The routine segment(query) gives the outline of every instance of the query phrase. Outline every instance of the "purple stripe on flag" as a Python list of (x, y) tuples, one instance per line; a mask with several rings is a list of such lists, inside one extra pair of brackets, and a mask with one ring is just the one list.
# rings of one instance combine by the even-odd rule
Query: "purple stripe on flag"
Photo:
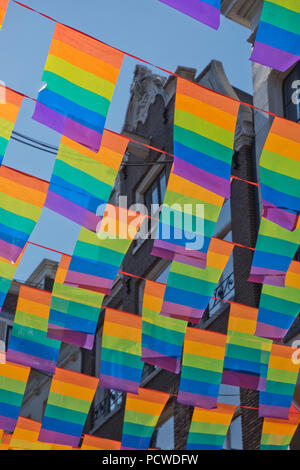
[(178, 374), (181, 368), (181, 359), (174, 357), (167, 356), (161, 353), (149, 349), (142, 346), (142, 355), (141, 360), (148, 363), (169, 371)]
[(79, 273), (74, 271), (69, 270), (66, 276), (64, 283), (73, 285), (91, 287), (97, 288), (97, 291), (101, 293), (108, 294), (110, 293), (114, 280), (109, 279), (91, 275), (83, 273)]
[(263, 213), (263, 217), (288, 230), (294, 231), (297, 225), (298, 218), (298, 214), (294, 214), (290, 212), (282, 210), (283, 209), (278, 208), (267, 201), (263, 201), (264, 209)]
[(100, 385), (101, 388), (112, 389), (131, 393), (136, 394), (138, 394), (140, 383), (138, 382), (128, 380), (101, 374), (100, 373), (100, 377), (99, 381)]
[(67, 434), (57, 432), (41, 428), (38, 439), (38, 441), (43, 442), (55, 444), (69, 445), (74, 447), (78, 447), (80, 440), (81, 436), (78, 437)]
[(4, 241), (5, 240), (0, 240), (0, 257), (2, 257), (10, 261), (15, 263), (17, 260), (19, 256), (22, 251), (23, 247), (20, 247), (9, 243)]
[(275, 326), (263, 323), (258, 321), (256, 327), (255, 336), (266, 338), (270, 339), (274, 341), (281, 341), (287, 333), (287, 329), (283, 329)]
[(190, 321), (195, 323), (199, 323), (204, 313), (205, 309), (197, 309), (192, 307), (188, 307), (184, 305), (177, 304), (170, 302), (164, 301), (162, 306), (161, 315), (167, 316), (187, 321)]
[(52, 339), (57, 340), (64, 342), (68, 344), (72, 344), (89, 350), (93, 349), (94, 339), (94, 335), (76, 331), (72, 330), (65, 329), (52, 324), (48, 324), (48, 328), (47, 337)]
[(82, 226), (86, 216), (86, 209), (68, 200), (56, 193), (49, 190), (47, 196), (45, 203), (45, 207), (65, 217)]
[(164, 240), (155, 239), (152, 250), (151, 255), (166, 259), (168, 259), (204, 269), (206, 266), (207, 254), (199, 251), (188, 249), (178, 245), (173, 244)]
[(223, 384), (237, 386), (241, 387), (260, 391), (264, 391), (266, 387), (266, 378), (264, 377), (257, 376), (236, 371), (230, 371), (224, 369), (221, 382)]
[(217, 30), (220, 25), (220, 11), (213, 6), (206, 3), (201, 0), (158, 0), (197, 20)]
[(293, 65), (300, 59), (300, 56), (292, 54), (288, 52), (278, 49), (266, 44), (256, 41), (254, 47), (252, 55), (250, 60), (283, 72), (284, 72)]
[(250, 274), (249, 279), (248, 277), (248, 282), (252, 282), (262, 284), (266, 284), (275, 286), (284, 287), (285, 283), (285, 279), (286, 273), (277, 272), (281, 274), (273, 275), (254, 274), (254, 273)]
[[(7, 361), (13, 362), (19, 364), (30, 367), (47, 372), (51, 374), (55, 373), (56, 365), (57, 365), (56, 361), (52, 361), (34, 356), (29, 354), (9, 349), (8, 348), (6, 356)], [(33, 347), (34, 349), (34, 344)]]
[(0, 415), (0, 429), (2, 429), (7, 432), (13, 432), (15, 428), (17, 423), (17, 419), (15, 419)]
[(287, 407), (283, 407), (268, 405), (259, 404), (259, 411), (258, 413), (259, 417), (273, 418), (284, 419), (288, 419), (290, 409)]
[(201, 408), (209, 409), (213, 409), (217, 407), (217, 397), (213, 397), (202, 395), (197, 394), (197, 393), (186, 392), (179, 390), (178, 392), (177, 401), (182, 404), (200, 407)]
[(231, 198), (230, 197), (230, 180), (225, 179), (203, 170), (175, 156), (174, 161), (174, 166), (173, 173), (208, 190), (227, 199)]

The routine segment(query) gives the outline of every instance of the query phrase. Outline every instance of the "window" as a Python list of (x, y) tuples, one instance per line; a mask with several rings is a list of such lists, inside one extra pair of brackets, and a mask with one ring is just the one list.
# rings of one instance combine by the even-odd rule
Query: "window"
[(284, 116), (288, 119), (296, 122), (300, 122), (300, 60), (295, 67), (285, 80), (284, 79), (283, 86), (284, 113)]
[(144, 194), (144, 202), (148, 210), (148, 213), (151, 214), (151, 208), (152, 204), (162, 205), (164, 197), (166, 191), (167, 183), (166, 169), (164, 168), (158, 176), (147, 189)]

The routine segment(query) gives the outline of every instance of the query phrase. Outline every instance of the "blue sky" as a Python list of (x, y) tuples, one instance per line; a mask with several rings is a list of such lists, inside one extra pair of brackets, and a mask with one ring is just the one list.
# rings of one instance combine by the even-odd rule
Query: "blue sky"
[[(178, 65), (193, 67), (199, 72), (213, 59), (221, 60), (230, 83), (252, 94), (252, 80), (250, 56), (250, 44), (246, 41), (250, 35), (249, 30), (230, 21), (222, 16), (220, 29), (216, 31), (179, 12), (155, 0), (23, 0), (27, 5), (48, 15), (63, 23), (78, 29), (115, 47), (174, 72)], [(10, 1), (4, 24), (0, 33), (0, 79), (9, 87), (35, 98), (41, 85), (41, 77), (51, 41), (55, 23)], [(72, 255), (79, 229), (77, 225), (45, 209), (29, 240)], [(10, 141), (3, 164), (49, 180), (54, 163), (54, 156), (31, 148), (15, 141)], [(125, 57), (107, 119), (106, 127), (117, 132), (121, 131), (130, 94), (129, 92), (135, 66), (138, 61)], [(30, 119), (34, 109), (34, 102), (25, 98), (14, 130), (58, 146), (60, 141), (60, 135)], [(28, 246), (15, 278), (24, 281), (44, 257), (59, 260), (60, 256), (48, 251)], [(163, 75), (158, 69), (152, 69), (157, 73)]]

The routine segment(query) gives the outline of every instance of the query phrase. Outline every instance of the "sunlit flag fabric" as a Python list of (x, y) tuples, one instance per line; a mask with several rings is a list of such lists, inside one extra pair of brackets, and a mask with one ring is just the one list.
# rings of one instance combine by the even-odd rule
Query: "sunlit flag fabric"
[(158, 224), (152, 251), (151, 255), (205, 268), (206, 266), (208, 248), (224, 202), (224, 198), (174, 173), (172, 171), (169, 178), (163, 204), (161, 210)]
[(183, 352), (181, 376), (177, 400), (180, 403), (209, 409), (216, 408), (220, 385), (222, 377), (224, 357), (226, 344), (226, 335), (210, 331), (188, 327), (186, 333)]
[(64, 284), (66, 273), (72, 257), (66, 255), (62, 255), (57, 271), (53, 287), (49, 317), (48, 330), (47, 337), (59, 340), (69, 344), (73, 344), (88, 349), (92, 349), (101, 307), (104, 295), (99, 293)]
[(151, 389), (140, 388), (138, 395), (127, 393), (121, 443), (121, 450), (149, 449), (151, 440), (155, 427), (162, 412), (170, 396), (169, 394), (168, 394)]
[(10, 449), (31, 450), (51, 450), (51, 444), (49, 444), (38, 442), (38, 437), (41, 427), (41, 423), (30, 419), (19, 416), (17, 424), (11, 437), (10, 444)]
[(12, 262), (16, 261), (25, 245), (40, 216), (45, 201), (48, 188), (48, 183), (31, 176), (3, 166), (0, 166), (0, 186), (1, 190), (0, 197), (0, 256)]
[(10, 0), (0, 0), (0, 29), (2, 28), (3, 22), (5, 17), (6, 11), (9, 1)]
[(292, 261), (288, 270), (284, 287), (263, 285), (260, 300), (255, 335), (280, 341), (284, 338), (287, 332), (292, 325), (300, 310), (300, 262)]
[(299, 217), (296, 229), (292, 231), (285, 229), (263, 217), (262, 216), (257, 240), (250, 273), (249, 281), (259, 283), (280, 286), (284, 286), (285, 282), (286, 274), (292, 260), (295, 255), (300, 243), (300, 219)]
[(289, 230), (294, 230), (300, 211), (300, 196), (299, 192), (300, 178), (300, 124), (279, 117), (275, 117), (265, 144), (260, 160), (260, 178), (263, 204), (264, 208), (264, 217)]
[(52, 380), (47, 403), (38, 440), (42, 442), (75, 446), (78, 446), (89, 410), (95, 394), (99, 379), (76, 372), (59, 368), (57, 368)]
[(186, 446), (186, 450), (220, 450), (223, 448), (224, 442), (236, 408), (236, 406), (226, 404), (218, 403), (216, 409), (208, 410), (196, 407), (194, 408), (192, 420), (189, 432)]
[[(23, 97), (22, 95), (16, 92), (5, 87), (5, 85), (0, 83), (0, 165), (2, 163), (9, 140), (17, 118), (22, 103)], [(0, 0), (0, 28), (1, 26), (1, 14), (3, 10), (1, 8), (2, 0)]]
[(288, 450), (289, 445), (295, 433), (300, 422), (300, 414), (298, 410), (292, 405), (289, 415), (288, 419), (264, 418), (262, 432), (260, 447), (260, 450)]
[(299, 30), (300, 14), (300, 5), (298, 0), (265, 0), (253, 50), (251, 60), (280, 71), (284, 72), (300, 59), (300, 34)]
[(168, 277), (166, 289), (161, 314), (195, 323), (199, 323), (214, 291), (218, 283), (224, 269), (232, 253), (234, 245), (223, 240), (213, 238), (208, 251), (207, 260), (207, 267), (203, 269), (196, 267), (173, 261), (171, 267)]
[(30, 368), (12, 363), (6, 361), (5, 365), (0, 363), (0, 429), (9, 432), (13, 432), (16, 426), (26, 387), (30, 371)]
[(177, 158), (174, 162), (174, 173), (215, 193), (226, 198), (230, 198), (230, 182), (235, 130), (239, 106), (239, 102), (211, 91), (197, 84), (181, 78), (177, 78), (177, 85), (175, 105), (174, 128), (174, 154)]
[(260, 392), (259, 401), (259, 416), (283, 419), (288, 419), (290, 409), (299, 372), (300, 362), (296, 356), (297, 354), (297, 349), (290, 346), (277, 344), (273, 343), (269, 361), (266, 386), (265, 391)]
[(41, 290), (21, 284), (20, 288), (14, 321), (10, 339), (8, 344), (7, 355), (7, 360), (50, 373), (54, 373), (59, 355), (61, 342), (48, 338), (47, 334), (49, 314), (51, 299), (51, 292)]
[(57, 22), (42, 78), (46, 85), (39, 93), (33, 117), (37, 121), (47, 126), (96, 152), (99, 150), (107, 114), (124, 56), (122, 52), (108, 46), (95, 39), (61, 24)]
[(158, 0), (163, 3), (164, 3), (189, 16), (217, 30), (220, 24), (220, 16), (221, 0)]
[(101, 354), (100, 371), (100, 383), (102, 388), (110, 389), (134, 393), (138, 393), (143, 367), (143, 363), (141, 360), (141, 336), (142, 318), (137, 315), (106, 308), (103, 328)]
[(100, 149), (98, 154), (64, 136), (62, 137), (50, 182), (45, 206), (54, 211), (79, 224), (91, 230), (96, 231), (96, 227), (100, 217), (96, 217), (98, 207), (108, 202), (122, 159), (127, 147), (128, 141), (126, 137), (118, 135), (104, 129), (103, 136)]
[(254, 390), (265, 390), (268, 366), (272, 344), (271, 340), (254, 336), (257, 321), (258, 309), (238, 304), (232, 303), (230, 308), (224, 364), (224, 369), (222, 379), (223, 384), (231, 385)]
[(166, 317), (160, 315), (166, 285), (147, 280), (145, 284), (143, 301), (142, 314), (142, 361), (170, 371), (178, 374), (180, 371), (183, 346), (187, 324), (185, 321)]
[(9, 289), (10, 289), (11, 283), (15, 275), (18, 266), (17, 263), (12, 264), (7, 260), (3, 258), (0, 257), (0, 313), (2, 308), (7, 294)]
[[(83, 227), (81, 228), (66, 278), (64, 283), (73, 284), (85, 288), (108, 294), (111, 289), (118, 271), (125, 255), (143, 219), (134, 225), (128, 226), (131, 222), (131, 217), (122, 222), (120, 214), (124, 214), (124, 218), (130, 212), (124, 209), (120, 210), (109, 204), (108, 216), (103, 217), (97, 234)], [(107, 223), (108, 232), (100, 234), (103, 223)], [(133, 220), (137, 217), (133, 214)]]
[(121, 441), (116, 441), (109, 439), (102, 438), (90, 435), (85, 434), (81, 445), (81, 450), (120, 450), (121, 445)]
[(0, 441), (0, 451), (5, 450), (9, 450), (9, 447), (12, 435), (13, 434), (4, 432), (1, 440)]

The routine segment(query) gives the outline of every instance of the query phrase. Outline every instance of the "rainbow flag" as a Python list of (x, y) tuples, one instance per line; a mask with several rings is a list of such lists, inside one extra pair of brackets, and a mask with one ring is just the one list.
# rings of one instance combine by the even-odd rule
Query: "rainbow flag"
[(103, 328), (102, 341), (100, 371), (100, 383), (102, 388), (117, 390), (137, 394), (138, 392), (144, 364), (141, 360), (141, 338), (142, 318), (137, 315), (106, 308)]
[(61, 24), (57, 22), (42, 78), (46, 85), (39, 93), (34, 113), (33, 119), (53, 129), (63, 135), (97, 152), (100, 148), (102, 136), (109, 107), (122, 64), (124, 56), (122, 52), (108, 46), (95, 39)]
[(45, 206), (71, 220), (91, 230), (96, 231), (96, 226), (100, 219), (96, 215), (100, 208), (108, 202), (121, 163), (129, 141), (126, 137), (118, 135), (104, 129), (100, 150), (98, 154), (64, 136), (62, 137), (50, 182)]
[(62, 255), (57, 271), (53, 287), (49, 317), (48, 330), (47, 337), (59, 340), (69, 344), (73, 344), (88, 349), (92, 349), (101, 307), (104, 295), (99, 293), (64, 284), (65, 277), (72, 257), (66, 255)]
[(10, 339), (8, 344), (7, 355), (7, 360), (16, 363), (27, 366), (50, 373), (54, 373), (59, 355), (61, 343), (62, 342), (47, 338), (47, 333), (49, 313), (51, 300), (51, 292), (36, 289), (25, 285), (21, 285)]
[(260, 174), (262, 197), (264, 209), (264, 217), (286, 229), (291, 230), (295, 229), (300, 211), (300, 197), (299, 192), (300, 176), (300, 124), (279, 117), (275, 117), (265, 144), (260, 161)]
[(174, 155), (178, 158), (174, 159), (174, 173), (218, 195), (230, 199), (230, 186), (231, 168), (236, 122), (239, 109), (239, 103), (232, 99), (209, 90), (197, 84), (181, 78), (177, 78), (177, 85), (175, 105), (174, 128)]
[(288, 270), (284, 287), (273, 286), (267, 285), (263, 285), (260, 300), (255, 335), (268, 338), (275, 340), (280, 341), (284, 338), (287, 332), (292, 325), (300, 310), (300, 262), (292, 261)]
[(216, 409), (208, 410), (195, 407), (189, 432), (186, 446), (186, 450), (220, 450), (223, 448), (224, 442), (236, 408), (236, 406), (226, 404), (218, 403)]
[(1, 26), (2, 27), (6, 12), (8, 6), (9, 0), (0, 0), (0, 28), (1, 30)]
[(116, 441), (109, 439), (102, 438), (86, 434), (85, 433), (81, 446), (81, 450), (120, 450), (121, 445), (121, 441)]
[(220, 27), (220, 16), (221, 0), (158, 0), (163, 3), (164, 3), (189, 16), (211, 27), (216, 30)]
[(216, 408), (218, 395), (222, 377), (224, 357), (226, 344), (226, 335), (211, 331), (188, 327), (186, 333), (183, 352), (181, 376), (177, 400), (179, 403), (204, 408)]
[(295, 433), (300, 422), (300, 414), (298, 410), (292, 405), (291, 410), (289, 416), (287, 420), (276, 419), (272, 418), (264, 418), (263, 423), (262, 433), (260, 446), (260, 450), (288, 450), (289, 445)]
[[(224, 197), (222, 197), (172, 172), (169, 178), (163, 204), (161, 209), (158, 225), (151, 255), (184, 263), (202, 268), (206, 268), (207, 257), (207, 253), (211, 239), (223, 205)], [(175, 156), (175, 163), (177, 159)]]
[(13, 264), (12, 264), (8, 261), (5, 259), (0, 257), (0, 274), (1, 272), (0, 279), (0, 313), (7, 294), (9, 290), (16, 271), (18, 266), (17, 263)]
[(165, 317), (160, 314), (166, 285), (148, 280), (145, 283), (142, 313), (142, 355), (141, 360), (145, 362), (167, 370), (176, 374), (180, 373), (182, 352), (185, 335), (187, 326), (187, 322), (180, 320)]
[[(7, 88), (3, 85), (0, 85), (0, 166), (3, 160), (8, 143), (10, 139), (11, 135), (13, 129), (23, 100), (23, 96), (18, 93)], [(2, 24), (4, 14), (3, 5), (9, 2), (6, 0), (0, 0), (0, 29)]]
[(207, 267), (203, 269), (196, 267), (173, 261), (169, 274), (161, 314), (172, 317), (195, 323), (199, 323), (214, 291), (218, 283), (222, 273), (232, 253), (234, 244), (218, 239), (212, 239), (208, 252), (207, 259)]
[(30, 371), (30, 368), (12, 363), (6, 361), (5, 365), (0, 363), (0, 428), (8, 432), (13, 432), (16, 426), (26, 387)]
[(232, 303), (230, 307), (230, 312), (228, 326), (224, 367), (222, 379), (223, 384), (231, 385), (249, 389), (260, 390), (265, 390), (268, 366), (272, 344), (271, 340), (254, 336), (257, 321), (258, 309), (238, 304)]
[(251, 60), (280, 71), (284, 72), (293, 65), (300, 59), (300, 35), (299, 31), (300, 13), (300, 5), (298, 0), (265, 0), (253, 50)]
[(138, 395), (127, 393), (121, 443), (121, 450), (149, 449), (151, 440), (155, 427), (162, 412), (170, 396), (169, 394), (168, 394), (151, 389), (140, 388)]
[[(139, 220), (135, 225), (131, 225), (131, 218), (135, 219), (136, 215), (132, 215), (124, 223), (121, 219), (126, 216), (129, 211), (115, 207), (109, 204), (108, 207), (108, 214), (112, 208), (113, 215), (104, 216), (100, 224), (97, 234), (83, 227), (81, 228), (66, 277), (65, 283), (79, 286), (87, 289), (96, 290), (101, 293), (108, 294), (112, 287), (116, 276), (125, 255), (144, 217), (137, 217)], [(101, 227), (106, 228), (112, 232), (102, 230)]]
[(51, 450), (51, 444), (49, 444), (38, 442), (38, 437), (41, 427), (41, 423), (30, 419), (19, 416), (16, 426), (10, 440), (9, 449), (22, 450)]
[(297, 349), (290, 346), (277, 344), (273, 343), (269, 362), (265, 392), (260, 392), (259, 403), (259, 416), (270, 418), (288, 419), (290, 409), (298, 376), (300, 364), (297, 358), (293, 357), (297, 354)]
[(11, 441), (12, 434), (10, 433), (3, 432), (3, 434), (2, 438), (0, 442), (0, 451), (5, 450), (9, 450), (10, 441)]
[(98, 385), (99, 379), (76, 372), (59, 368), (57, 368), (52, 380), (47, 403), (38, 440), (42, 442), (46, 442), (56, 444), (68, 445), (76, 447), (78, 446), (88, 413)]
[(45, 201), (48, 188), (48, 183), (34, 177), (0, 165), (0, 186), (1, 190), (0, 197), (0, 256), (12, 262), (16, 261), (23, 249), (40, 216)]
[(296, 229), (292, 231), (285, 229), (263, 217), (262, 216), (250, 273), (248, 281), (253, 282), (283, 287), (285, 283), (286, 274), (292, 260), (295, 255), (300, 243), (300, 219), (299, 217)]

